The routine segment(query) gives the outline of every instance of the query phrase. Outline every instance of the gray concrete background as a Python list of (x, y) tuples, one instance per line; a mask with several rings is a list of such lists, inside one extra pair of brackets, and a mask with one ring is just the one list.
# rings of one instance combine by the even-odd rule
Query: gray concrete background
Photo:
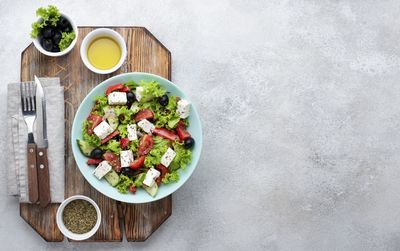
[[(173, 214), (145, 243), (80, 244), (67, 242), (54, 244), (45, 243), (19, 216), (17, 200), (6, 196), (5, 185), (0, 186), (0, 250), (66, 250), (70, 249), (107, 250), (166, 250), (245, 250), (249, 248), (256, 250), (400, 250), (400, 156), (400, 87), (399, 83), (400, 49), (400, 5), (398, 1), (225, 1), (99, 1), (56, 1), (60, 9), (71, 16), (78, 25), (129, 25), (146, 26), (173, 54), (173, 81), (180, 85), (197, 105), (202, 119), (204, 131), (204, 150), (198, 167), (192, 177), (173, 197)], [(0, 121), (5, 119), (6, 82), (19, 80), (20, 53), (30, 42), (28, 35), (35, 8), (55, 2), (45, 1), (0, 0)], [(5, 146), (5, 123), (0, 124), (1, 151)], [(5, 184), (4, 170), (8, 167), (2, 154), (1, 184)]]

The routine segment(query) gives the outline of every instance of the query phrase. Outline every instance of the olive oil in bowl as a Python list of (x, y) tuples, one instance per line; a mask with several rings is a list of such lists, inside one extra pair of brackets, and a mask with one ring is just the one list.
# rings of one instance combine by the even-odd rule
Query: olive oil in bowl
[(90, 63), (96, 68), (102, 70), (107, 70), (112, 68), (117, 65), (120, 60), (121, 56), (121, 49), (118, 43), (114, 39), (110, 37), (105, 36), (103, 37), (99, 37), (93, 40), (89, 45), (87, 51), (87, 56)]
[(127, 57), (127, 49), (125, 39), (117, 32), (111, 29), (107, 28), (98, 28), (88, 33), (83, 40), (80, 47), (80, 52), (81, 58), (85, 66), (90, 70), (95, 73), (100, 74), (109, 74), (118, 70), (122, 66), (125, 61)]

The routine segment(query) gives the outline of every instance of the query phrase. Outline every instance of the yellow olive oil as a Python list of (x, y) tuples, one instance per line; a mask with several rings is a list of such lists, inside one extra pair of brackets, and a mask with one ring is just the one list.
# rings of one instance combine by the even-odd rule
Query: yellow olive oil
[(119, 61), (121, 57), (121, 49), (116, 41), (109, 37), (99, 37), (92, 41), (88, 47), (87, 54), (89, 62), (97, 69), (106, 70), (113, 68)]

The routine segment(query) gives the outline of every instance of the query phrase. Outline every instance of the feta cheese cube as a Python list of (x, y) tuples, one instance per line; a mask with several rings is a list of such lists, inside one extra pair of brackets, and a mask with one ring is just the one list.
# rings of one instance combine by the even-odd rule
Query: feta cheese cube
[(144, 88), (141, 86), (137, 87), (136, 88), (135, 94), (136, 100), (140, 102), (142, 98), (142, 95)]
[(186, 100), (182, 99), (177, 102), (177, 111), (180, 116), (180, 118), (187, 118), (190, 114), (190, 102)]
[(161, 158), (161, 164), (165, 166), (166, 167), (168, 167), (172, 161), (175, 157), (176, 156), (176, 152), (170, 148), (167, 149), (167, 150)]
[(149, 187), (153, 186), (156, 178), (158, 178), (160, 176), (160, 172), (157, 170), (153, 168), (150, 168), (146, 174), (145, 178), (143, 182), (143, 184)]
[(147, 173), (147, 174), (152, 176), (154, 180), (155, 179), (159, 177), (161, 173), (156, 169), (154, 168), (150, 168)]
[(112, 170), (112, 166), (105, 160), (100, 163), (99, 164), (96, 168), (93, 173), (99, 180), (103, 177), (110, 171)]
[(108, 101), (109, 105), (123, 105), (127, 103), (127, 94), (124, 92), (113, 92), (108, 95)]
[(137, 128), (136, 124), (128, 124), (127, 127), (128, 137), (129, 141), (137, 140), (138, 139), (137, 134)]
[(143, 179), (143, 184), (149, 187), (151, 187), (155, 184), (155, 180), (150, 176), (149, 177), (146, 173), (146, 176), (144, 180)]
[(143, 129), (146, 133), (151, 133), (151, 131), (156, 127), (153, 124), (146, 119), (144, 119), (138, 122), (138, 126)]
[(104, 139), (106, 137), (114, 131), (112, 127), (105, 121), (102, 121), (99, 125), (95, 127), (93, 131), (100, 139)]
[(125, 151), (120, 151), (120, 157), (121, 167), (129, 167), (130, 164), (134, 161), (133, 152), (130, 150), (123, 150)]

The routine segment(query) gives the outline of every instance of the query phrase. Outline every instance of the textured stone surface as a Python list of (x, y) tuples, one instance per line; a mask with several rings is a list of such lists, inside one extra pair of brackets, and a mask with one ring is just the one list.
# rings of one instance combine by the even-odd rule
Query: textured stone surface
[[(173, 79), (192, 99), (200, 111), (204, 130), (204, 151), (198, 167), (190, 180), (173, 196), (173, 215), (144, 243), (81, 244), (67, 243), (47, 244), (19, 217), (17, 201), (6, 196), (5, 186), (0, 186), (0, 240), (3, 248), (19, 250), (57, 250), (85, 248), (95, 250), (120, 248), (124, 250), (139, 249), (161, 250), (168, 246), (176, 250), (200, 249), (221, 250), (225, 249), (242, 250), (251, 246), (256, 250), (334, 250), (400, 250), (400, 174), (399, 170), (400, 158), (400, 99), (399, 70), (400, 6), (397, 1), (210, 1), (75, 1), (57, 1), (58, 6), (73, 18), (78, 25), (130, 25), (145, 26), (172, 51), (173, 65)], [(4, 120), (6, 83), (19, 79), (20, 53), (29, 42), (28, 35), (38, 1), (0, 0), (0, 119)], [(0, 127), (1, 151), (5, 146), (5, 122)], [(5, 184), (4, 171), (8, 165), (2, 164), (0, 184)], [(0, 159), (4, 164), (4, 154)]]

